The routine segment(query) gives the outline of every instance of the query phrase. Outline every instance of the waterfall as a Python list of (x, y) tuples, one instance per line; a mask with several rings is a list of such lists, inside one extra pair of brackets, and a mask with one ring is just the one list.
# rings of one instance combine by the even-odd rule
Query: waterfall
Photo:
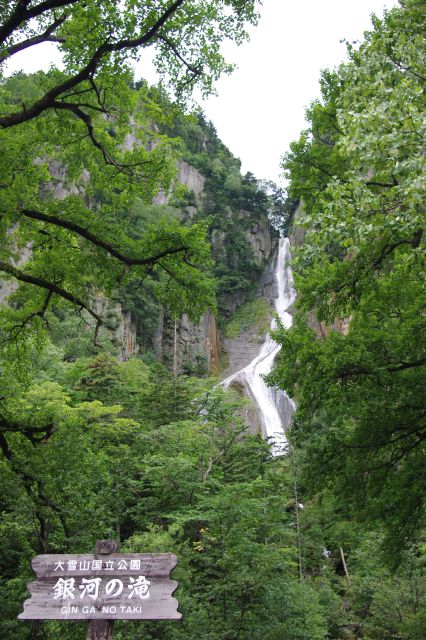
[[(269, 387), (265, 383), (262, 377), (272, 370), (274, 360), (281, 347), (268, 334), (258, 354), (247, 366), (226, 378), (222, 383), (226, 388), (234, 382), (238, 382), (243, 385), (257, 408), (264, 438), (271, 442), (272, 452), (276, 455), (284, 451), (286, 443), (285, 430), (290, 423), (295, 407), (294, 402), (284, 391)], [(290, 251), (288, 238), (281, 238), (275, 264), (274, 277), (278, 293), (274, 301), (275, 310), (285, 328), (289, 328), (292, 323), (292, 316), (286, 311), (294, 301), (295, 297), (292, 273), (290, 265)], [(271, 330), (276, 327), (275, 317), (271, 323)]]

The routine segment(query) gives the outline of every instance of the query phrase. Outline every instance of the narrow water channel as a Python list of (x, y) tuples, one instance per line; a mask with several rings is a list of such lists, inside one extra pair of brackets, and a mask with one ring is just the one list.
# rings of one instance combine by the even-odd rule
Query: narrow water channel
[[(293, 400), (283, 391), (268, 387), (263, 380), (263, 376), (272, 370), (273, 362), (281, 347), (268, 334), (258, 354), (247, 366), (228, 377), (221, 383), (226, 387), (230, 386), (234, 381), (243, 385), (256, 406), (262, 428), (263, 436), (270, 441), (273, 453), (277, 455), (285, 450), (286, 441), (285, 430), (290, 423), (295, 407)], [(283, 325), (288, 329), (292, 323), (292, 316), (287, 311), (295, 299), (295, 293), (290, 262), (290, 248), (288, 238), (281, 238), (275, 262), (274, 276), (277, 287), (278, 294), (274, 301), (275, 310)], [(271, 323), (271, 329), (275, 328), (277, 320), (273, 319)]]

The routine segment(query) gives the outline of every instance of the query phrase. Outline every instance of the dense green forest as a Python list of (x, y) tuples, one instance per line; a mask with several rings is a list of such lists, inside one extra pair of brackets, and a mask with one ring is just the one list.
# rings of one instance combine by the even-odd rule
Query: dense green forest
[[(360, 49), (349, 48), (349, 62), (321, 76), (322, 98), (307, 109), (309, 127), (282, 160), (288, 176), (288, 193), (241, 172), (239, 164), (198, 110), (187, 116), (190, 92), (196, 83), (208, 94), (218, 76), (231, 70), (219, 52), (224, 37), (243, 42), (247, 24), (256, 24), (259, 2), (235, 0), (211, 3), (188, 0), (146, 2), (55, 1), (1, 3), (0, 64), (20, 50), (53, 38), (64, 53), (64, 70), (0, 77), (0, 381), (0, 637), (12, 640), (84, 639), (84, 623), (17, 621), (32, 575), (30, 560), (39, 553), (92, 553), (96, 539), (118, 539), (124, 552), (176, 552), (181, 622), (116, 622), (114, 638), (237, 640), (424, 640), (426, 627), (425, 422), (424, 134), (426, 62), (424, 44), (426, 15), (421, 1), (407, 0), (375, 22)], [(185, 313), (195, 323), (205, 310), (214, 309), (222, 327), (230, 320), (235, 296), (253, 301), (264, 265), (257, 260), (246, 237), (251, 228), (268, 217), (284, 233), (306, 229), (293, 261), (298, 294), (293, 329), (274, 332), (283, 347), (270, 382), (288, 390), (298, 405), (286, 455), (272, 457), (267, 441), (249, 433), (243, 418), (247, 398), (222, 389), (200, 361), (180, 376), (169, 359), (158, 360), (152, 347), (161, 312), (175, 322)], [(127, 58), (155, 46), (163, 85), (154, 89), (134, 81)], [(140, 336), (139, 354), (123, 361), (116, 346), (117, 304), (134, 317)], [(183, 161), (198, 171), (204, 181), (202, 200), (176, 182), (177, 163)], [(254, 306), (234, 317), (228, 333), (255, 319)], [(167, 204), (153, 204), (158, 193), (167, 195)]]

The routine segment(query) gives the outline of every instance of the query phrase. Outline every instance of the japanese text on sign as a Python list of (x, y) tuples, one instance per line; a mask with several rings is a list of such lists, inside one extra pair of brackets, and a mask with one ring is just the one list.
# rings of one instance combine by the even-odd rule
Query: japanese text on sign
[(134, 570), (138, 571), (141, 567), (141, 559), (130, 559), (120, 558), (118, 559), (105, 559), (107, 560), (98, 559), (86, 560), (86, 559), (78, 561), (74, 559), (64, 560), (59, 560), (54, 563), (53, 571), (56, 572), (87, 571), (103, 570), (110, 571), (118, 570), (121, 571)]
[[(100, 592), (101, 586), (104, 581), (100, 578), (82, 578), (77, 590), (75, 578), (64, 579), (60, 577), (52, 588), (54, 600), (65, 600), (70, 599), (74, 600), (79, 594), (81, 599), (86, 595), (90, 598), (94, 600), (98, 599)], [(145, 599), (150, 597), (149, 588), (150, 582), (146, 580), (145, 576), (138, 576), (138, 578), (130, 577), (129, 582), (126, 586), (130, 590), (126, 592), (128, 599), (136, 598)], [(110, 597), (117, 597), (123, 593), (124, 587), (123, 580), (114, 578), (105, 583), (104, 594)]]

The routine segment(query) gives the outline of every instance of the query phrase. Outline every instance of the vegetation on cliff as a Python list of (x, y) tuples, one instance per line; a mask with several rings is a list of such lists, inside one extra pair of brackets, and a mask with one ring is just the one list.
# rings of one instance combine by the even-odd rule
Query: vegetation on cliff
[(244, 331), (251, 329), (256, 331), (259, 336), (265, 336), (270, 328), (271, 310), (270, 306), (265, 298), (260, 297), (246, 303), (241, 306), (230, 320), (225, 326), (224, 335), (229, 338), (236, 338)]
[[(65, 53), (65, 69), (0, 80), (1, 113), (0, 268), (11, 292), (1, 310), (0, 349), (0, 568), (0, 636), (9, 640), (77, 640), (86, 636), (83, 624), (17, 622), (31, 577), (30, 560), (37, 553), (90, 553), (97, 538), (120, 538), (123, 551), (174, 551), (181, 559), (175, 573), (183, 623), (116, 623), (116, 639), (219, 640), (423, 640), (425, 623), (424, 535), (420, 515), (424, 473), (424, 399), (421, 393), (424, 354), (423, 259), (419, 196), (424, 72), (421, 35), (425, 20), (420, 3), (408, 1), (385, 17), (341, 70), (323, 75), (324, 101), (310, 108), (311, 127), (293, 147), (286, 160), (291, 180), (289, 195), (240, 172), (239, 164), (201, 115), (184, 116), (161, 91), (134, 84), (122, 54), (135, 46), (158, 45), (160, 70), (171, 70), (172, 83), (180, 97), (199, 79), (207, 90), (218, 73), (227, 69), (218, 49), (222, 37), (243, 38), (243, 21), (255, 22), (254, 2), (84, 2), (2, 3), (2, 59), (31, 44), (37, 28), (42, 39), (57, 39)], [(218, 307), (229, 316), (231, 297), (251, 298), (261, 266), (246, 236), (269, 213), (286, 229), (298, 198), (304, 200), (307, 241), (296, 260), (299, 309), (293, 330), (276, 334), (285, 349), (272, 379), (292, 391), (299, 404), (289, 455), (274, 459), (262, 438), (246, 434), (240, 398), (216, 388), (211, 379), (173, 373), (148, 352), (121, 363), (116, 357), (114, 303), (135, 314), (145, 336), (154, 335), (161, 305), (173, 318), (184, 311), (194, 318), (215, 302), (214, 274), (218, 282)], [(176, 160), (182, 157), (205, 177), (205, 201), (175, 188)], [(248, 300), (228, 326), (232, 333), (265, 319), (266, 304)], [(346, 337), (328, 328), (336, 317), (351, 318)], [(315, 312), (327, 335), (320, 340), (307, 326)], [(151, 204), (159, 189), (169, 197), (167, 206)]]
[[(217, 284), (217, 301), (220, 314), (227, 317), (235, 310), (231, 302), (236, 295), (243, 300), (252, 296), (269, 256), (269, 252), (257, 257), (249, 240), (250, 233), (256, 234), (259, 224), (266, 227), (266, 235), (278, 236), (277, 230), (282, 222), (284, 205), (282, 192), (274, 183), (257, 180), (255, 176), (249, 172), (242, 176), (240, 169), (241, 163), (229, 150), (219, 138), (213, 124), (206, 121), (201, 112), (192, 117), (176, 114), (172, 126), (166, 129), (168, 135), (179, 137), (183, 144), (182, 152), (184, 160), (197, 169), (205, 178), (202, 202), (198, 204), (194, 219), (201, 221), (210, 220), (209, 237), (212, 243), (214, 263), (213, 271)], [(196, 204), (185, 195), (180, 205)], [(276, 222), (276, 228), (270, 227), (268, 221)]]
[[(84, 311), (98, 331), (104, 321), (91, 301), (92, 285), (110, 295), (119, 280), (123, 284), (155, 274), (155, 295), (175, 316), (187, 311), (194, 319), (205, 309), (214, 305), (213, 283), (208, 273), (209, 255), (203, 222), (186, 227), (174, 220), (146, 221), (137, 238), (128, 230), (128, 214), (137, 199), (149, 205), (160, 188), (168, 194), (176, 173), (176, 144), (171, 138), (156, 132), (163, 117), (158, 104), (149, 97), (146, 85), (133, 90), (130, 62), (151, 46), (156, 53), (156, 67), (172, 91), (183, 101), (196, 83), (208, 94), (216, 77), (231, 70), (220, 52), (220, 44), (226, 37), (241, 43), (246, 36), (245, 25), (256, 22), (256, 1), (242, 2), (235, 0), (208, 6), (194, 0), (159, 1), (153, 4), (82, 1), (35, 3), (21, 2), (4, 4), (1, 9), (0, 60), (2, 64), (18, 52), (45, 42), (56, 41), (63, 57), (64, 71), (54, 67), (47, 73), (37, 73), (30, 79), (14, 77), (0, 84), (1, 181), (0, 197), (1, 273), (19, 283), (20, 309), (7, 327), (14, 340), (37, 330), (51, 304), (70, 304)], [(64, 176), (60, 198), (51, 186), (52, 174)], [(25, 265), (19, 263), (24, 248), (31, 250)]]

